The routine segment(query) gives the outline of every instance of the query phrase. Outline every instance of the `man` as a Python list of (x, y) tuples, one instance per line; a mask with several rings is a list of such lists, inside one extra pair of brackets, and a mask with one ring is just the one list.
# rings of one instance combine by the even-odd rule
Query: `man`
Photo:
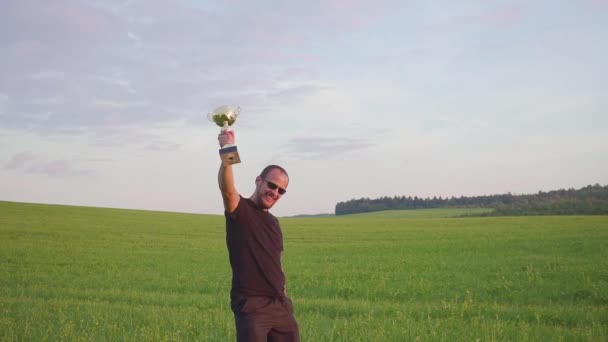
[[(299, 341), (299, 329), (293, 314), (292, 302), (287, 296), (284, 273), (281, 264), (281, 254), (283, 250), (283, 240), (279, 222), (268, 210), (285, 194), (289, 181), (288, 173), (278, 165), (271, 165), (265, 168), (255, 180), (256, 187), (250, 198), (244, 198), (238, 193), (235, 186), (232, 166), (222, 163), (219, 170), (218, 181), (224, 204), (226, 221), (226, 238), (232, 272), (231, 306), (235, 316), (237, 341)], [(234, 131), (224, 131), (218, 137), (220, 147), (229, 144), (234, 144)]]

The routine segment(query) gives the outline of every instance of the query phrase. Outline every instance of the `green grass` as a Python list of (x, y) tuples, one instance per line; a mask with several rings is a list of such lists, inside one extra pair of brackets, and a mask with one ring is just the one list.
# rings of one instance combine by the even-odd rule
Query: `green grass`
[[(608, 216), (454, 218), (454, 213), (415, 211), (319, 218), (282, 218), (285, 241), (284, 266), (303, 341), (397, 341), (410, 340), (436, 341), (553, 340), (595, 341), (608, 340)], [(181, 340), (234, 341), (233, 318), (229, 308), (230, 271), (225, 243), (224, 220), (221, 216), (185, 214), (0, 202), (0, 341), (91, 340)]]

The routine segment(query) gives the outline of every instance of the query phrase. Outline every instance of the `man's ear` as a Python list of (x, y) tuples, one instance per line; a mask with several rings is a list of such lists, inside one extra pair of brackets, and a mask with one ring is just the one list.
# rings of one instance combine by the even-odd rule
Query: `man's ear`
[(259, 187), (261, 183), (261, 181), (262, 181), (260, 176), (257, 176), (255, 180), (255, 183), (256, 187)]

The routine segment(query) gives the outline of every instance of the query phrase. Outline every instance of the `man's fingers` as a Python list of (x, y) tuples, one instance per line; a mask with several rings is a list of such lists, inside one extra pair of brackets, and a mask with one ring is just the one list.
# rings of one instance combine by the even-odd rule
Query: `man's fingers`
[(222, 131), (218, 136), (218, 140), (220, 144), (220, 146), (223, 146), (227, 144), (234, 144), (234, 132), (232, 131)]

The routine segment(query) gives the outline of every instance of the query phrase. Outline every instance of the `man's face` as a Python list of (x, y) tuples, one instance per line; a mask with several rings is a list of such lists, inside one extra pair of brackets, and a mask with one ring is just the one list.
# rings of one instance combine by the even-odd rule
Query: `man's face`
[(287, 188), (289, 180), (287, 176), (278, 169), (272, 169), (263, 180), (259, 175), (256, 179), (257, 196), (259, 200), (258, 205), (263, 209), (270, 209), (282, 196), (281, 192), (284, 192)]

